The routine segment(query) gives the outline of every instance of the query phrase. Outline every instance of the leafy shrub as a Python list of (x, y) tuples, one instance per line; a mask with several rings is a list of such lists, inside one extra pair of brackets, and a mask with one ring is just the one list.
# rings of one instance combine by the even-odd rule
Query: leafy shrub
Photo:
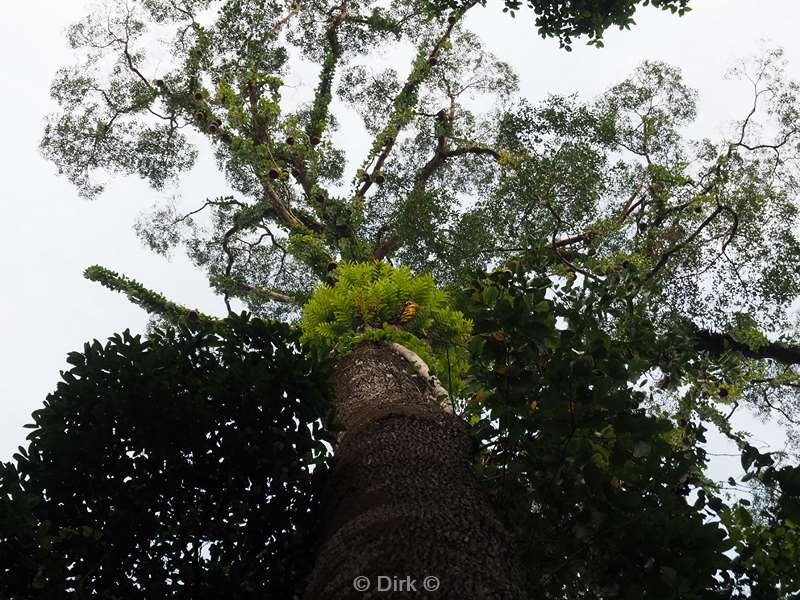
[(302, 588), (303, 577), (313, 564), (320, 486), (327, 470), (327, 455), (318, 416), (326, 412), (326, 369), (300, 350), (297, 333), (284, 324), (266, 322), (243, 315), (230, 317), (216, 326), (204, 325), (157, 331), (146, 341), (127, 332), (111, 337), (105, 347), (96, 341), (69, 355), (71, 367), (40, 410), (34, 411), (30, 445), (0, 467), (0, 592), (16, 599), (84, 597), (217, 599), (222, 598), (290, 598)]

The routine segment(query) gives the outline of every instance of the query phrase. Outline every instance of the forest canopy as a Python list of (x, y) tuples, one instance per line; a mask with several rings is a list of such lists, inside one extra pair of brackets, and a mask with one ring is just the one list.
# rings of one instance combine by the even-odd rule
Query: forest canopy
[[(119, 579), (98, 564), (115, 551), (122, 572), (144, 591), (216, 598), (235, 571), (242, 599), (272, 590), (303, 590), (329, 456), (323, 443), (337, 434), (327, 403), (326, 365), (364, 339), (406, 344), (445, 385), (453, 412), (469, 423), (476, 473), (515, 542), (530, 597), (791, 598), (799, 592), (800, 517), (798, 327), (794, 303), (800, 294), (798, 220), (799, 85), (787, 77), (780, 49), (738, 63), (728, 74), (748, 84), (750, 105), (719, 139), (689, 140), (685, 132), (697, 115), (697, 95), (674, 66), (650, 59), (596, 98), (551, 95), (539, 103), (521, 96), (515, 71), (463, 23), (474, 2), (317, 2), (294, 4), (261, 0), (113, 2), (74, 25), (67, 36), (79, 62), (59, 70), (51, 89), (60, 109), (49, 116), (40, 149), (85, 197), (98, 197), (111, 177), (133, 174), (160, 191), (174, 185), (209, 150), (230, 187), (226, 195), (201, 199), (188, 209), (163, 202), (135, 225), (140, 238), (158, 254), (184, 250), (227, 305), (227, 318), (203, 314), (102, 266), (88, 268), (85, 276), (125, 295), (155, 317), (147, 340), (128, 334), (86, 347), (35, 420), (30, 445), (4, 467), (0, 513), (5, 557), (29, 556), (15, 592), (79, 586), (116, 594)], [(137, 493), (157, 495), (162, 510), (212, 512), (245, 497), (227, 517), (164, 529), (152, 519), (135, 546), (117, 547), (108, 527), (131, 516), (83, 509), (98, 490), (69, 488), (57, 495), (70, 464), (80, 464), (104, 485), (160, 452), (170, 461)], [(629, 27), (640, 3), (684, 15), (688, 1), (539, 2), (503, 4), (513, 16), (533, 15), (533, 29), (567, 47), (580, 37), (598, 47), (608, 27)], [(791, 446), (784, 452), (761, 452), (750, 435), (730, 425), (737, 409), (777, 422), (786, 429)], [(720, 431), (740, 453), (742, 474), (720, 482), (707, 476), (706, 433)], [(186, 466), (222, 431), (231, 435), (210, 449), (212, 458), (245, 455), (255, 461), (223, 483)], [(143, 436), (136, 422), (142, 376), (154, 411), (176, 398), (161, 430)], [(357, 154), (335, 133), (352, 113), (359, 116), (366, 151)], [(317, 84), (303, 96), (286, 82), (311, 64)], [(219, 554), (184, 544), (188, 536), (219, 540)], [(381, 60), (381, 48), (411, 58), (404, 66)], [(266, 413), (293, 432), (289, 444), (271, 423)], [(66, 434), (83, 440), (70, 463)], [(289, 484), (272, 486), (280, 469), (291, 469)], [(146, 565), (137, 551), (153, 545)]]

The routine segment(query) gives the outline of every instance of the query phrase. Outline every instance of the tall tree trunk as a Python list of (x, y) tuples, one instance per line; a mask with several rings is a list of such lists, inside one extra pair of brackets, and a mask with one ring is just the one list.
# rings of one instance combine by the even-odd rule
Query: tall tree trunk
[(363, 344), (337, 363), (335, 375), (336, 409), (339, 423), (345, 428), (336, 449), (336, 454), (320, 551), (304, 600), (325, 600), (408, 597), (467, 600), (474, 599), (517, 599), (521, 597), (509, 536), (494, 514), (471, 469), (471, 444), (464, 421), (442, 409), (430, 384), (415, 373), (411, 364), (386, 345)]

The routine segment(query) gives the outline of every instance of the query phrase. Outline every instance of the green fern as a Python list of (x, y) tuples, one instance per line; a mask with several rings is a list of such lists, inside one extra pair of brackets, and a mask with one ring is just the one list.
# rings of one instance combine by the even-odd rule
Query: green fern
[[(333, 287), (319, 286), (304, 307), (302, 320), (303, 342), (323, 353), (335, 352), (339, 356), (349, 353), (358, 343), (366, 341), (382, 341), (399, 343), (418, 354), (451, 392), (457, 390), (461, 384), (460, 374), (466, 370), (466, 344), (473, 324), (462, 313), (451, 308), (448, 295), (435, 287), (432, 276), (428, 274), (415, 276), (407, 267), (395, 267), (385, 262), (366, 263), (341, 263), (335, 271), (337, 281)], [(393, 323), (409, 301), (417, 304), (416, 314), (403, 324)]]

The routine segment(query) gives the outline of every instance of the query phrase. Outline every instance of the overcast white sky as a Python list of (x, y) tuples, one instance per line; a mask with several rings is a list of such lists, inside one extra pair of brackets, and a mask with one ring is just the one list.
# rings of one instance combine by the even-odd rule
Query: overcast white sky
[[(56, 68), (72, 61), (62, 33), (68, 24), (82, 16), (88, 3), (82, 0), (5, 1), (0, 11), (0, 116), (0, 166), (3, 183), (0, 199), (0, 361), (0, 461), (9, 459), (28, 431), (22, 428), (56, 384), (68, 351), (80, 350), (85, 341), (104, 338), (126, 328), (142, 333), (147, 315), (124, 298), (82, 278), (82, 270), (96, 262), (133, 277), (175, 300), (213, 314), (223, 314), (223, 303), (209, 292), (205, 277), (178, 254), (170, 263), (142, 247), (131, 227), (138, 214), (161, 197), (134, 178), (116, 181), (101, 198), (91, 203), (78, 198), (75, 191), (37, 151), (44, 116), (52, 107), (47, 91)], [(530, 12), (523, 11), (513, 20), (499, 11), (500, 0), (488, 0), (489, 7), (476, 9), (467, 22), (499, 57), (511, 63), (519, 73), (524, 94), (535, 101), (551, 93), (577, 93), (589, 99), (625, 77), (644, 59), (663, 60), (681, 68), (688, 84), (700, 91), (699, 118), (690, 135), (716, 137), (730, 119), (743, 115), (749, 101), (746, 88), (721, 78), (735, 60), (757, 52), (761, 39), (785, 49), (791, 77), (800, 79), (800, 3), (795, 0), (694, 0), (693, 11), (681, 19), (647, 7), (636, 15), (638, 25), (628, 32), (609, 31), (602, 51), (577, 44), (572, 54), (559, 51), (555, 42), (536, 37)], [(226, 191), (210, 160), (201, 161), (180, 189), (186, 199), (197, 201)], [(764, 442), (776, 442), (774, 431), (749, 422)]]

